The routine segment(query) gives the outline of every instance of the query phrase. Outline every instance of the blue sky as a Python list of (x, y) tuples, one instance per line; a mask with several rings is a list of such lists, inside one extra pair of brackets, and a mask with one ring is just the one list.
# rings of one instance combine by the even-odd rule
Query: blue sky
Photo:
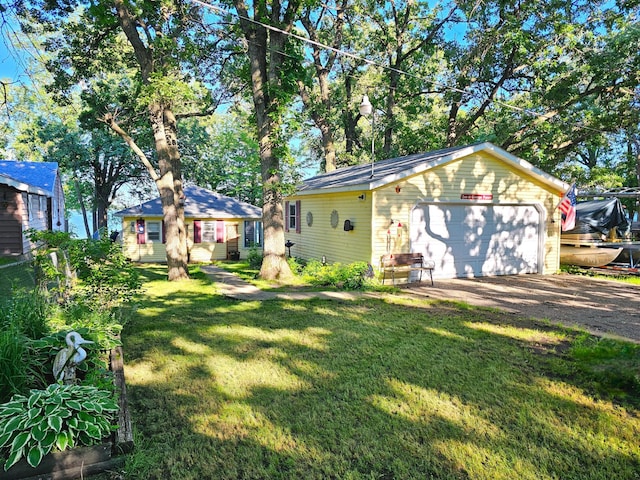
[(8, 51), (3, 40), (0, 44), (0, 78), (4, 80), (14, 80), (18, 77), (19, 73), (18, 67), (15, 62), (13, 57)]
[(24, 70), (28, 62), (23, 59), (18, 64), (15, 57), (20, 55), (11, 45), (7, 45), (8, 41), (7, 36), (13, 33), (13, 30), (9, 28), (5, 24), (0, 31), (0, 79), (4, 81), (16, 82), (21, 80), (28, 81), (28, 77)]
[(7, 45), (9, 41), (8, 36), (13, 35), (14, 31), (14, 28), (10, 21), (6, 21), (6, 17), (1, 19), (3, 21), (0, 30), (0, 79), (5, 80), (16, 80), (21, 72), (21, 70), (16, 63), (14, 57), (15, 52), (11, 49), (11, 45)]

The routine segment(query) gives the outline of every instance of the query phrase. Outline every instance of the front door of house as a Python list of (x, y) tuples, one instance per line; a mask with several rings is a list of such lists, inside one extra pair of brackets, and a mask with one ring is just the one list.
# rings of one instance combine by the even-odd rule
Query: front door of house
[(239, 239), (238, 224), (227, 224), (226, 227), (227, 251), (227, 259), (234, 259), (232, 258), (239, 250)]

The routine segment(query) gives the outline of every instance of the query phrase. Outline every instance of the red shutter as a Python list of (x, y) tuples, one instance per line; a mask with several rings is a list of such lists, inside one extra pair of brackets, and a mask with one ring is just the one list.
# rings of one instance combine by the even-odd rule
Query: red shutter
[(145, 223), (144, 219), (137, 219), (136, 221), (137, 243), (138, 244), (145, 244)]
[(201, 221), (199, 220), (194, 220), (194, 229), (193, 227), (194, 233), (194, 243), (200, 243), (202, 242), (201, 235)]
[(162, 221), (161, 228), (161, 237), (162, 243), (166, 243), (166, 236), (165, 223), (166, 222)]
[(286, 200), (285, 205), (284, 223), (285, 225), (285, 232), (289, 232), (289, 214), (290, 214), (289, 210), (290, 202)]
[(295, 219), (296, 233), (301, 233), (301, 224), (300, 217), (301, 211), (300, 213), (301, 208), (301, 204), (300, 200), (297, 200), (295, 204)]
[(224, 243), (225, 237), (225, 227), (224, 220), (217, 220), (216, 223), (216, 243)]

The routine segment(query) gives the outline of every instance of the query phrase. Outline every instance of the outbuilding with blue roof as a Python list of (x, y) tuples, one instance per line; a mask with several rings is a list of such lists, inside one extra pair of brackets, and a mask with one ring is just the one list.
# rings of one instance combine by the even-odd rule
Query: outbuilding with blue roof
[(26, 236), (27, 229), (58, 231), (67, 231), (67, 223), (65, 219), (65, 199), (58, 164), (54, 162), (0, 161), (0, 256), (15, 256), (28, 255), (33, 247)]

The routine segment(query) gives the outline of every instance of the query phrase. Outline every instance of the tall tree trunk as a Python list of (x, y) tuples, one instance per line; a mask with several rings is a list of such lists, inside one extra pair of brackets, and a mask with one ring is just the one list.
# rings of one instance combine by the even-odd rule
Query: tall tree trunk
[[(272, 280), (286, 280), (291, 277), (292, 273), (286, 259), (284, 231), (284, 219), (281, 188), (280, 161), (274, 150), (274, 139), (278, 138), (279, 117), (276, 112), (280, 106), (277, 95), (272, 95), (268, 92), (281, 88), (279, 77), (286, 38), (283, 33), (273, 31), (269, 32), (263, 25), (250, 22), (247, 9), (243, 0), (235, 0), (236, 9), (240, 17), (240, 26), (246, 39), (249, 59), (254, 107), (256, 115), (263, 187), (263, 222), (264, 234), (263, 261), (259, 274), (261, 278)], [(255, 2), (255, 15), (265, 19), (267, 9), (264, 2)], [(280, 13), (274, 4), (272, 14), (272, 20), (276, 20)]]
[(182, 185), (180, 166), (180, 160), (175, 133), (175, 118), (170, 108), (159, 103), (154, 103), (149, 108), (149, 115), (153, 129), (155, 145), (157, 153), (160, 173), (157, 172), (144, 153), (133, 140), (117, 123), (111, 113), (104, 116), (103, 121), (125, 141), (145, 166), (149, 174), (154, 181), (160, 195), (163, 211), (166, 245), (166, 255), (168, 267), (168, 280), (176, 280), (188, 278), (186, 230), (184, 222), (184, 195)]
[(336, 169), (336, 147), (335, 149), (333, 130), (329, 118), (330, 112), (332, 107), (331, 103), (330, 94), (329, 80), (328, 76), (329, 72), (325, 69), (321, 69), (317, 75), (320, 88), (320, 99), (322, 107), (322, 115), (317, 115), (317, 119), (316, 124), (320, 130), (321, 134), (325, 164), (325, 171), (329, 172)]
[[(300, 81), (300, 95), (304, 105), (309, 110), (310, 115), (316, 126), (320, 130), (323, 149), (324, 167), (324, 172), (329, 172), (336, 169), (336, 150), (334, 140), (332, 127), (327, 117), (326, 113), (330, 107), (329, 101), (322, 100), (325, 114), (321, 114), (316, 107), (312, 104), (312, 100), (305, 86)], [(327, 100), (328, 98), (328, 88), (327, 90)]]
[(457, 138), (458, 137), (457, 132), (457, 117), (459, 110), (460, 104), (458, 100), (454, 100), (451, 105), (449, 111), (447, 126), (446, 139), (446, 147), (452, 147), (456, 146)]
[(344, 133), (345, 133), (346, 144), (345, 151), (348, 158), (353, 154), (355, 147), (362, 148), (357, 132), (357, 124), (361, 117), (360, 113), (356, 110), (357, 114), (350, 108), (353, 103), (353, 77), (358, 67), (354, 67), (344, 74), (345, 100), (345, 106), (342, 113)]
[[(105, 116), (105, 120), (129, 145), (142, 161), (156, 185), (161, 198), (166, 244), (166, 256), (168, 268), (168, 277), (170, 281), (188, 278), (186, 231), (184, 221), (184, 197), (180, 164), (180, 155), (178, 150), (176, 118), (169, 105), (160, 100), (151, 102), (148, 108), (149, 118), (152, 128), (159, 169), (159, 175), (143, 153), (135, 143), (116, 123), (112, 116)], [(147, 47), (139, 35), (137, 19), (132, 14), (124, 0), (113, 0), (121, 27), (133, 49), (139, 65), (143, 82), (148, 83), (154, 71), (154, 50)]]
[(104, 182), (104, 176), (100, 162), (96, 160), (94, 163), (95, 195), (95, 199), (94, 206), (95, 210), (94, 223), (94, 232), (104, 229), (108, 235), (107, 227), (108, 229), (107, 212), (109, 204), (109, 198), (110, 194), (108, 186)]
[(332, 50), (329, 52), (325, 63), (322, 62), (323, 50), (319, 46), (318, 28), (324, 16), (325, 10), (319, 17), (311, 19), (312, 8), (308, 8), (301, 21), (313, 43), (312, 50), (313, 61), (320, 93), (320, 107), (314, 106), (310, 100), (306, 87), (303, 82), (300, 82), (301, 95), (306, 108), (311, 112), (311, 116), (321, 133), (324, 160), (326, 173), (336, 169), (336, 151), (332, 124), (330, 120), (330, 115), (333, 107), (330, 92), (329, 76), (336, 59), (337, 52), (341, 47), (343, 35), (344, 15), (348, 0), (341, 0), (340, 4), (336, 3), (336, 16), (332, 31), (333, 35)]
[(393, 64), (394, 67), (389, 74), (389, 88), (386, 100), (386, 122), (384, 130), (384, 141), (382, 150), (386, 159), (390, 156), (392, 142), (394, 130), (393, 126), (395, 121), (396, 94), (400, 78), (400, 75), (395, 64)]
[(160, 175), (155, 181), (161, 199), (166, 241), (166, 256), (168, 268), (168, 277), (170, 281), (188, 278), (186, 231), (184, 221), (184, 197), (177, 139), (177, 129), (175, 116), (169, 107), (160, 103), (154, 103), (149, 106), (149, 113), (154, 135), (155, 147), (157, 154)]
[(74, 184), (76, 192), (77, 198), (81, 208), (83, 221), (87, 238), (91, 238), (91, 231), (89, 226), (87, 212), (79, 181), (77, 176), (74, 172)]

